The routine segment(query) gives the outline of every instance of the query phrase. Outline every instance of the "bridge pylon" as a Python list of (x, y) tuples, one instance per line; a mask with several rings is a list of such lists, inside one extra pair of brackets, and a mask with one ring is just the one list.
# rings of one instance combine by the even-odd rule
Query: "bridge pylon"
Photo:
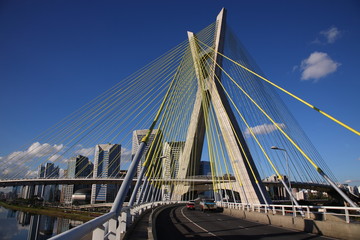
[[(225, 33), (225, 28), (226, 10), (223, 8), (217, 17), (214, 38), (214, 43), (211, 49), (201, 49), (197, 42), (197, 37), (193, 32), (188, 32), (188, 38), (189, 42), (196, 75), (198, 82), (198, 86), (196, 98), (194, 104), (190, 123), (188, 127), (186, 140), (183, 152), (179, 160), (179, 164), (178, 179), (184, 179), (190, 175), (190, 166), (195, 166), (195, 170), (199, 168), (200, 161), (203, 145), (206, 128), (205, 122), (206, 114), (209, 109), (209, 104), (212, 104), (221, 133), (225, 143), (226, 150), (231, 162), (232, 168), (237, 170), (236, 181), (239, 186), (239, 192), (242, 202), (249, 203), (271, 203), (270, 198), (261, 181), (257, 170), (247, 145), (244, 139), (239, 126), (224, 92), (219, 83), (221, 80), (221, 73), (222, 57), (219, 53), (223, 53)], [(185, 192), (187, 188), (179, 185), (174, 188), (174, 197), (176, 198)]]

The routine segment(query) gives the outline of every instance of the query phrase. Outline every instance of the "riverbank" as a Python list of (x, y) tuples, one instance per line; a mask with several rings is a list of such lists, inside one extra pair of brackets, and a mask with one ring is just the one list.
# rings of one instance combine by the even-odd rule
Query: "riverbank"
[(31, 206), (31, 207), (24, 205), (15, 204), (11, 204), (6, 202), (0, 201), (0, 206), (3, 206), (4, 208), (21, 211), (39, 215), (45, 215), (55, 217), (65, 218), (68, 219), (81, 221), (86, 222), (95, 218), (99, 216), (103, 215), (103, 213), (100, 213), (84, 211), (75, 210), (63, 208), (48, 207), (38, 206)]

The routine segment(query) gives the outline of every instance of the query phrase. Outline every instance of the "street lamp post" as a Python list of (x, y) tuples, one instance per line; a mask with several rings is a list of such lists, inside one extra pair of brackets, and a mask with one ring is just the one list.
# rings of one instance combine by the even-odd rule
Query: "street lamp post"
[(295, 200), (292, 193), (291, 182), (290, 174), (289, 161), (289, 157), (286, 149), (281, 148), (274, 146), (272, 146), (271, 149), (276, 150), (284, 151), (285, 158), (287, 169), (287, 175), (289, 187), (290, 195), (291, 205), (292, 203), (293, 214), (294, 216), (294, 200)]

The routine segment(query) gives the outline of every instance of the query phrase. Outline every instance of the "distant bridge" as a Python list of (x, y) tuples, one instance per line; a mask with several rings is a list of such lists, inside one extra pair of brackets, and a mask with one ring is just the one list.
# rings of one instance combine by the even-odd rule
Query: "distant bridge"
[[(23, 186), (27, 185), (31, 186), (36, 185), (59, 185), (82, 184), (122, 184), (125, 178), (90, 178), (54, 179), (37, 179), (33, 178), (31, 179), (18, 179), (0, 180), (0, 187)], [(213, 183), (213, 179), (209, 176), (196, 176), (192, 178), (182, 179), (152, 179), (152, 181), (157, 182), (170, 182), (186, 184), (187, 183), (191, 183), (196, 185), (211, 184)], [(292, 180), (291, 184), (293, 188), (304, 189), (310, 189), (325, 192), (329, 192), (332, 188), (330, 185), (318, 183), (300, 182), (293, 182)], [(280, 187), (284, 187), (281, 182), (275, 182), (263, 181), (263, 185), (271, 187), (272, 186)], [(221, 180), (221, 183), (236, 182), (235, 178), (230, 178), (230, 180)], [(132, 182), (135, 184), (138, 180), (137, 178), (133, 178)]]
[[(31, 185), (59, 185), (82, 184), (122, 184), (125, 178), (74, 178), (70, 179), (18, 179), (0, 180), (0, 187), (18, 186)], [(152, 181), (157, 182), (169, 182), (184, 183), (207, 184), (212, 184), (213, 182), (210, 176), (209, 178), (202, 178), (180, 179), (152, 179)], [(139, 179), (135, 178), (131, 182), (136, 183)], [(222, 182), (236, 181), (234, 180), (226, 180)]]

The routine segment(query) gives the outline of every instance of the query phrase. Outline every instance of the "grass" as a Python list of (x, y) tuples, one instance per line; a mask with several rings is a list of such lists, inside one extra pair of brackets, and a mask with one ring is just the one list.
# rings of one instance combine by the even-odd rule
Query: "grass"
[(104, 213), (99, 213), (83, 211), (68, 209), (51, 207), (33, 206), (17, 205), (11, 204), (1, 201), (0, 202), (0, 206), (2, 206), (9, 209), (21, 211), (31, 213), (33, 214), (44, 215), (69, 219), (81, 221), (85, 222), (97, 217), (103, 214)]

